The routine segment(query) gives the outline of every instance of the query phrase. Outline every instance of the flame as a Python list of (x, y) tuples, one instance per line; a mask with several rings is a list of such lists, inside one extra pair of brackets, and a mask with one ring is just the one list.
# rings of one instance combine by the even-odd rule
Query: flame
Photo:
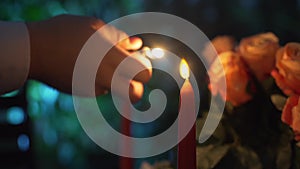
[(185, 59), (182, 59), (180, 63), (180, 68), (179, 66), (180, 72), (180, 74), (182, 78), (187, 79), (188, 79), (190, 75), (189, 68), (188, 64)]
[(165, 54), (164, 50), (160, 48), (153, 48), (151, 51), (151, 55), (152, 57), (150, 58), (154, 59), (158, 59), (162, 58)]
[(165, 54), (164, 50), (161, 48), (155, 48), (151, 49), (148, 47), (143, 47), (142, 52), (143, 50), (143, 52), (148, 58), (153, 59), (158, 59), (162, 58)]

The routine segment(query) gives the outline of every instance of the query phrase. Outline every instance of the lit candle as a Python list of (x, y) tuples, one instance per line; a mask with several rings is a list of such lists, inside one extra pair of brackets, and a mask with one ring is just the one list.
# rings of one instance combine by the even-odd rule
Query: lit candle
[[(124, 117), (122, 117), (121, 126), (121, 130), (124, 135), (130, 136), (131, 134), (131, 124), (130, 120)], [(133, 159), (128, 157), (121, 157), (120, 160), (119, 165), (121, 166), (118, 168), (123, 169), (133, 169)], [(127, 152), (132, 151), (132, 147), (131, 143), (123, 140), (121, 140), (121, 145), (122, 151)], [(127, 105), (123, 105), (123, 109), (122, 109), (127, 115), (127, 117), (130, 117), (131, 111), (130, 106)]]
[[(151, 49), (149, 47), (145, 47), (141, 50), (136, 52), (135, 55), (144, 55), (153, 60), (162, 58), (164, 55), (165, 54), (163, 49), (159, 48), (155, 48)], [(130, 120), (125, 118), (126, 117), (122, 117), (121, 125), (121, 129), (122, 133), (128, 136), (132, 135), (131, 134), (131, 122)], [(133, 158), (123, 157), (122, 158), (121, 156), (119, 165), (120, 165), (119, 169), (133, 169), (133, 162), (134, 162)], [(121, 142), (121, 146), (122, 150), (127, 152), (134, 151), (131, 149), (135, 148), (131, 144), (130, 142), (122, 141)], [(131, 112), (130, 107), (129, 105), (123, 105), (122, 111), (123, 110), (127, 115), (127, 117), (130, 117)]]
[[(189, 80), (190, 72), (189, 73), (189, 68), (187, 63), (183, 58), (180, 64), (180, 73), (181, 77), (185, 79), (185, 81), (180, 91), (180, 96), (181, 100), (180, 100), (182, 112), (183, 114), (179, 114), (178, 119), (179, 117), (179, 120), (178, 137), (181, 138), (184, 134), (183, 128), (189, 126), (189, 121), (184, 121), (182, 120), (182, 116), (189, 116), (189, 115), (195, 118), (196, 118), (195, 106), (194, 97), (194, 92), (191, 84)], [(178, 169), (196, 169), (196, 132), (195, 123), (194, 123), (192, 128), (188, 133), (184, 139), (179, 143), (178, 148)], [(182, 104), (183, 99), (186, 99), (185, 100), (184, 104)]]

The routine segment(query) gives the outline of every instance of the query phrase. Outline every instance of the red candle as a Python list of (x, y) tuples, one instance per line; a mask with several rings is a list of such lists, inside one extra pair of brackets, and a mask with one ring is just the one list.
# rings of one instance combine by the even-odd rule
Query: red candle
[[(185, 60), (182, 60), (181, 64), (180, 65), (180, 72), (181, 76), (185, 79), (185, 81), (180, 91), (180, 113), (178, 117), (179, 119), (178, 137), (180, 138), (183, 137), (185, 132), (186, 132), (186, 128), (188, 128), (191, 119), (195, 120), (196, 116), (195, 107), (194, 96), (194, 92), (191, 84), (188, 78), (189, 78), (189, 69), (187, 64)], [(183, 140), (179, 143), (178, 148), (178, 169), (196, 169), (196, 132), (195, 123), (194, 123), (191, 129)], [(189, 116), (187, 117), (182, 118), (184, 117), (183, 116)]]
[[(144, 47), (141, 51), (136, 53), (138, 55), (142, 54), (141, 53), (141, 52), (149, 58), (152, 59), (159, 59), (163, 57), (164, 55), (165, 54), (163, 49), (159, 48), (153, 48), (151, 51), (149, 47)], [(133, 169), (133, 161), (135, 161), (131, 158), (125, 157), (121, 157), (120, 160), (120, 169)], [(122, 118), (121, 127), (122, 133), (128, 136), (130, 136), (131, 127), (131, 121), (123, 117)], [(126, 152), (130, 152), (133, 151), (133, 147), (131, 143), (125, 140), (121, 140), (121, 145), (122, 151)], [(126, 114), (127, 112), (127, 117), (130, 117), (131, 110), (129, 106), (127, 105), (123, 105), (123, 109), (122, 109)]]
[[(121, 126), (121, 130), (124, 135), (130, 136), (131, 132), (131, 121), (124, 117), (122, 117)], [(120, 167), (118, 168), (123, 169), (133, 169), (133, 160), (132, 158), (124, 157), (120, 157), (120, 161), (119, 163)], [(122, 151), (127, 152), (132, 151), (132, 147), (131, 143), (125, 140), (121, 140), (121, 145)], [(127, 117), (130, 117), (130, 114), (131, 110), (129, 106), (125, 106), (124, 104), (123, 109), (123, 110), (126, 114), (127, 112)]]

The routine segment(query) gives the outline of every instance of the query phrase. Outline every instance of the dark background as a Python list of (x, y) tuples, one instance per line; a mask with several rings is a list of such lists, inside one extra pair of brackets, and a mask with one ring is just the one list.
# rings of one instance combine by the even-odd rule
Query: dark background
[[(36, 21), (45, 19), (64, 13), (80, 15), (94, 16), (108, 22), (125, 15), (138, 12), (153, 11), (164, 12), (176, 15), (189, 21), (197, 26), (210, 38), (220, 35), (226, 34), (234, 36), (238, 41), (243, 37), (262, 32), (271, 31), (279, 37), (281, 46), (290, 41), (300, 41), (300, 0), (181, 0), (92, 0), (88, 1), (82, 0), (56, 0), (52, 1), (38, 0), (1, 0), (0, 5), (0, 19), (11, 21)], [(68, 168), (72, 169), (117, 168), (118, 164), (118, 157), (106, 152), (93, 143), (86, 135), (79, 124), (72, 106), (72, 98), (68, 95), (59, 92), (36, 81), (30, 81), (20, 90), (0, 98), (0, 168), (17, 169), (37, 168), (39, 169)], [(137, 136), (143, 136), (156, 132), (162, 126), (150, 124), (143, 127), (137, 124), (133, 126), (133, 133)], [(173, 160), (172, 151), (163, 155), (147, 159), (152, 162), (162, 159)], [(108, 95), (97, 99), (108, 103), (105, 108), (107, 113), (114, 112), (110, 104)], [(119, 127), (120, 119), (116, 116), (109, 116), (111, 124)], [(137, 160), (136, 169), (138, 167), (141, 160)], [(207, 92), (203, 86), (203, 94)]]

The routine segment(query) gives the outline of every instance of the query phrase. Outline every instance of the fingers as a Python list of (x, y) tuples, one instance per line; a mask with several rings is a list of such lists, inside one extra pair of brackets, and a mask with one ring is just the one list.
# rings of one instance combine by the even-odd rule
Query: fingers
[[(130, 78), (132, 76), (130, 75), (136, 74), (133, 79), (137, 81), (139, 81), (145, 83), (149, 81), (152, 75), (152, 65), (149, 59), (141, 55), (134, 55), (134, 54), (126, 58), (125, 62), (124, 60), (124, 65), (129, 65), (124, 67), (120, 69), (120, 74), (121, 74), (126, 77)], [(138, 72), (140, 73), (137, 73)]]
[(123, 66), (119, 69), (119, 73), (126, 77), (131, 78), (131, 75), (136, 73), (139, 72), (134, 78), (134, 80), (139, 81), (145, 83), (149, 81), (152, 75), (152, 65), (149, 59), (141, 55), (131, 54), (125, 50), (117, 46), (112, 48), (104, 59), (105, 60), (103, 65), (107, 64), (110, 67), (114, 70), (115, 70), (120, 66), (120, 62)]
[[(99, 89), (95, 92), (102, 93), (107, 89), (111, 89), (112, 82), (116, 77), (118, 81), (117, 83), (118, 85), (114, 92), (123, 97), (129, 94), (129, 96), (132, 102), (136, 102), (142, 97), (143, 93), (143, 84), (150, 80), (152, 73), (151, 65), (150, 61), (146, 58), (142, 56), (129, 56), (132, 54), (129, 51), (137, 50), (141, 48), (143, 43), (141, 39), (137, 37), (128, 38), (127, 34), (107, 24), (101, 31), (102, 36), (109, 42), (120, 42), (110, 50), (107, 54), (103, 60), (97, 73), (96, 84)], [(129, 89), (125, 87), (129, 84)], [(118, 68), (121, 67), (121, 69)], [(118, 70), (118, 72), (115, 71)]]
[(142, 97), (144, 92), (144, 88), (143, 84), (137, 81), (132, 80), (130, 83), (129, 93), (129, 97), (132, 103), (135, 103), (139, 101)]
[(141, 48), (143, 44), (142, 40), (138, 37), (129, 37), (131, 38), (127, 38), (122, 41), (117, 45), (119, 45), (123, 48), (127, 50), (137, 50)]
[[(152, 75), (152, 66), (150, 61), (145, 57), (136, 53), (130, 53), (119, 45), (112, 48), (107, 54), (102, 61), (98, 70), (96, 80), (96, 95), (103, 94), (107, 90), (112, 89), (112, 80), (117, 80), (117, 88), (113, 91), (124, 98), (129, 95), (130, 100), (133, 102), (137, 102), (143, 95), (144, 89), (142, 84), (149, 81)], [(137, 44), (136, 46), (132, 45), (130, 49), (139, 48), (142, 43), (139, 38), (132, 41)], [(122, 43), (128, 43), (127, 41)]]
[(112, 94), (117, 96), (121, 98), (126, 100), (129, 98), (132, 103), (134, 103), (138, 101), (142, 98), (144, 92), (144, 88), (142, 83), (134, 80), (131, 80), (120, 75), (115, 75), (111, 88), (111, 90)]
[[(152, 72), (151, 65), (150, 61), (146, 59), (141, 58), (137, 59), (129, 56), (126, 60), (127, 61), (121, 69), (117, 73), (116, 71), (117, 67), (112, 67), (109, 63), (108, 65), (109, 59), (105, 58), (103, 63), (101, 63), (100, 67), (97, 73), (96, 84), (96, 95), (104, 94), (106, 89), (107, 90), (112, 88), (112, 81), (115, 80), (116, 87), (114, 92), (124, 98), (129, 94), (130, 100), (134, 103), (138, 101), (143, 95), (144, 90), (143, 83), (146, 83), (151, 77)], [(139, 72), (133, 79), (131, 75), (135, 73), (135, 72)], [(129, 83), (129, 89), (125, 88)], [(144, 70), (140, 72), (139, 71), (139, 70)]]

